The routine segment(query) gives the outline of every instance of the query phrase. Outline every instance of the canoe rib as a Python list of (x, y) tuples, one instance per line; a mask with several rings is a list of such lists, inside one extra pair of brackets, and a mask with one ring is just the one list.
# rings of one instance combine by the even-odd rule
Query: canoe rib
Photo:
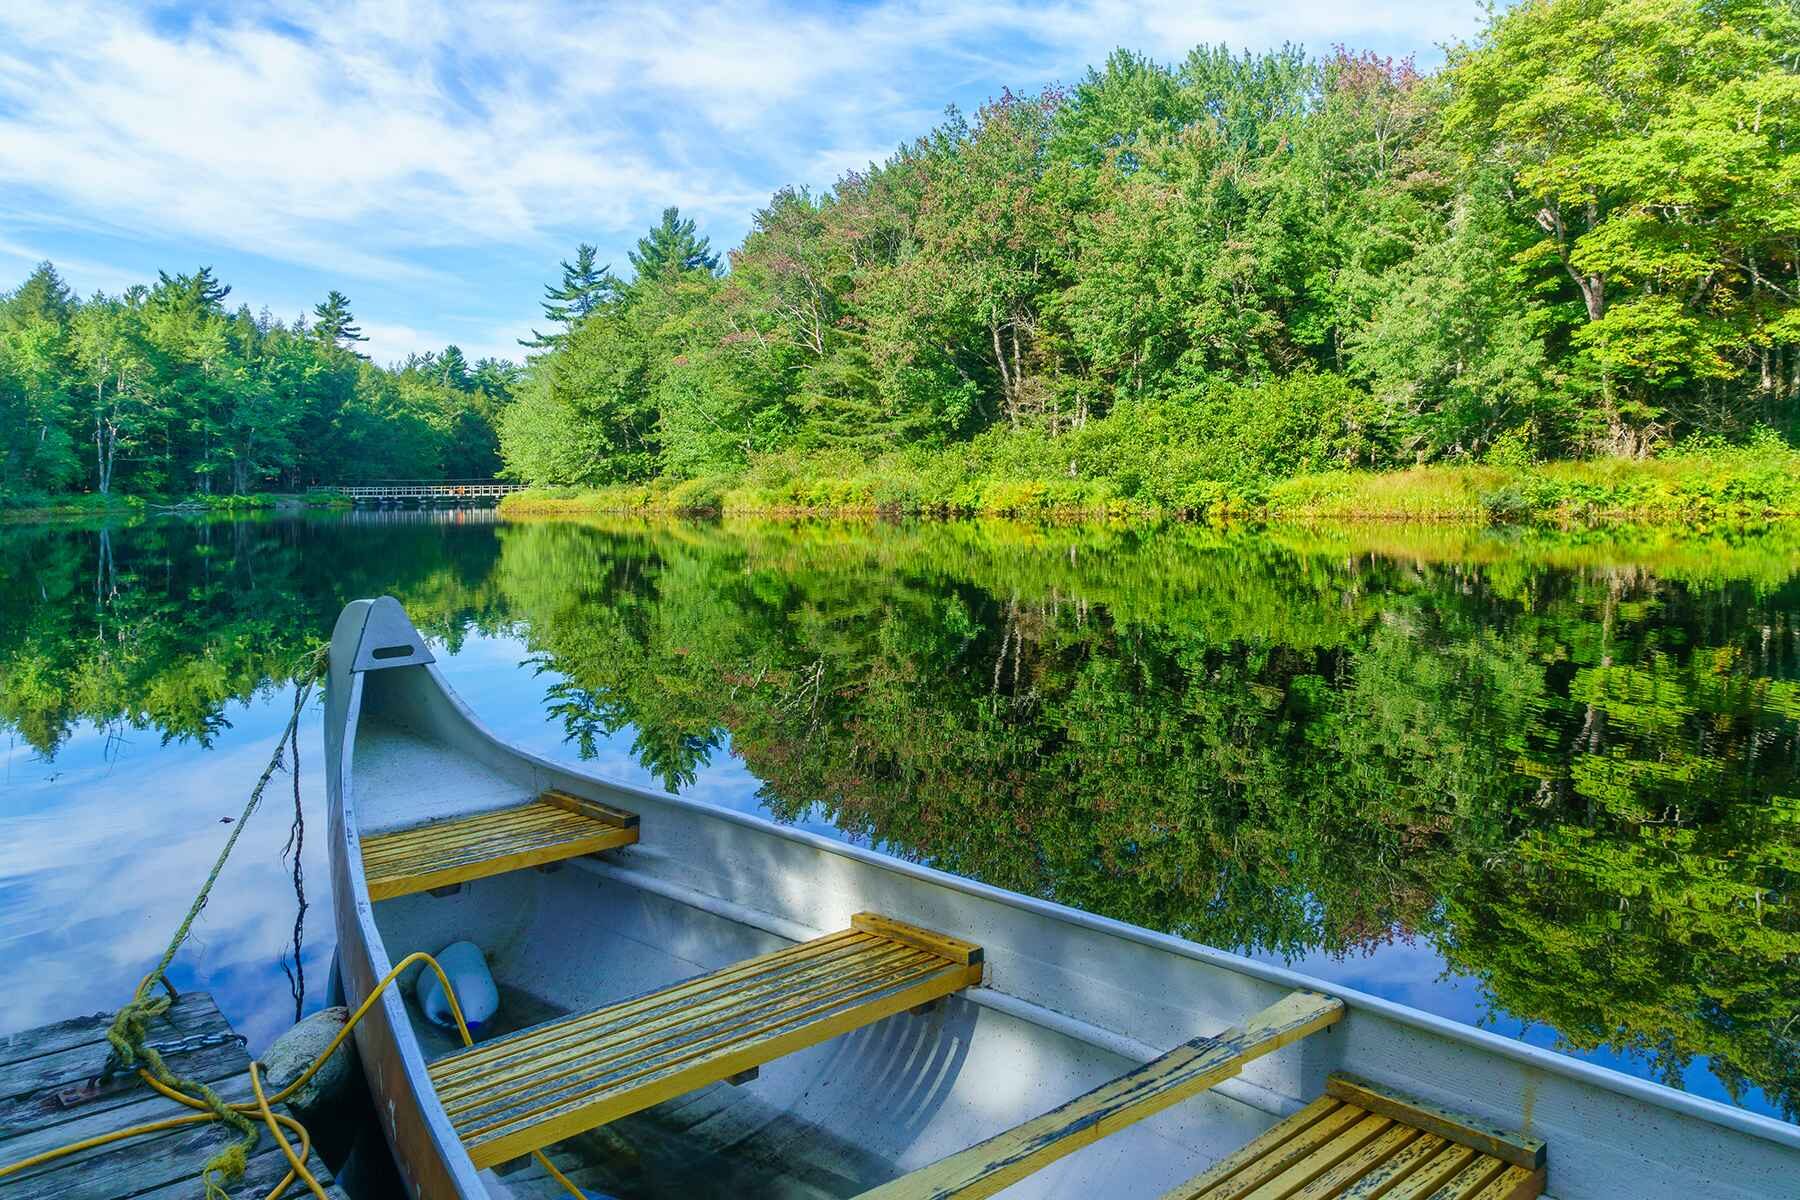
[(367, 837), (361, 845), (364, 871), (371, 900), (383, 900), (628, 845), (638, 841), (638, 816), (552, 789), (526, 804)]
[(1310, 991), (1294, 991), (1241, 1026), (1212, 1037), (1197, 1038), (1089, 1092), (1016, 1127), (864, 1193), (857, 1200), (971, 1200), (992, 1195), (1077, 1150), (1238, 1074), (1244, 1064), (1337, 1022), (1344, 1010), (1341, 1000)]
[(491, 1166), (718, 1081), (981, 982), (981, 948), (874, 914), (857, 914), (851, 928), (749, 960), (639, 997), (549, 1022), (439, 1059), (427, 1068), (439, 1099), (477, 1167)]
[(1165, 1194), (1162, 1200), (1237, 1200), (1241, 1197), (1348, 1198), (1491, 1200), (1534, 1200), (1545, 1190), (1546, 1152), (1543, 1141), (1506, 1131), (1344, 1075), (1332, 1075), (1322, 1097), (1201, 1173)]

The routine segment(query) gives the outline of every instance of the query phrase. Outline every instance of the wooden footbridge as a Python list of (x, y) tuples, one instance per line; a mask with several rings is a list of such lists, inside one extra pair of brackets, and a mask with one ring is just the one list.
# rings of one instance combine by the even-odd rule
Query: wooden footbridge
[(316, 485), (309, 489), (309, 493), (344, 496), (357, 506), (449, 506), (494, 504), (505, 495), (524, 489), (526, 485), (489, 479), (465, 479), (461, 480), (377, 480), (335, 485)]

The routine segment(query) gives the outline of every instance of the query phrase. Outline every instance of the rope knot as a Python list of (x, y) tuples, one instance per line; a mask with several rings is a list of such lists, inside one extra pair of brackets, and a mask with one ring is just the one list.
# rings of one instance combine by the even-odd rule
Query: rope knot
[(146, 1045), (150, 1023), (167, 1012), (173, 1003), (169, 994), (145, 995), (141, 992), (118, 1011), (106, 1035), (111, 1051), (101, 1078), (109, 1077), (117, 1071), (128, 1071), (143, 1065), (151, 1054)]

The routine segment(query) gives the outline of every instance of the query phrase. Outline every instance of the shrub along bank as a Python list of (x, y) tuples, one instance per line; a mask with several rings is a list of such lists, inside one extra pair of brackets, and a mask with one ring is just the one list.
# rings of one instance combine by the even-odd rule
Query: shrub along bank
[(1314, 470), (1266, 483), (1257, 477), (1225, 482), (1206, 474), (1208, 451), (1193, 449), (1094, 464), (1072, 459), (1063, 473), (1044, 469), (1027, 447), (985, 448), (979, 443), (932, 453), (897, 454), (860, 462), (830, 455), (772, 455), (737, 473), (598, 489), (539, 489), (506, 497), (501, 512), (509, 516), (616, 512), (790, 514), (884, 513), (933, 517), (1156, 518), (1385, 519), (1471, 523), (1540, 523), (1574, 525), (1614, 522), (1719, 526), (1800, 517), (1800, 453), (1773, 438), (1745, 446), (1698, 445), (1650, 459), (1609, 458), (1575, 462), (1425, 466), (1402, 471)]

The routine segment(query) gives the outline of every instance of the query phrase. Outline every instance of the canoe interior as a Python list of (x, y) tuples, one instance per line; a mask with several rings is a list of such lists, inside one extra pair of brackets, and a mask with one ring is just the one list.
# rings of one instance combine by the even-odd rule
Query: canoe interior
[[(745, 1086), (715, 1085), (609, 1126), (611, 1135), (581, 1139), (571, 1148), (595, 1184), (619, 1198), (705, 1195), (848, 1196), (1020, 1121), (1136, 1065), (1130, 1061), (953, 996), (922, 1016), (901, 1016), (765, 1065)], [(377, 905), (377, 922), (392, 959), (466, 938), (485, 948), (503, 995), (503, 1012), (486, 1036), (637, 995), (790, 944), (781, 938), (596, 875), (573, 864), (548, 873), (533, 870), (470, 883), (451, 896), (412, 895)], [(1119, 1167), (1153, 1197), (1267, 1126), (1273, 1118), (1222, 1097), (1211, 1096), (1110, 1141), (1105, 1153), (1128, 1157), (1134, 1165)], [(444, 1032), (424, 1025), (409, 998), (408, 1009), (430, 1060), (460, 1044)], [(662, 1175), (629, 1166), (647, 1157), (664, 1162)], [(667, 1170), (681, 1161), (713, 1163), (705, 1172)]]

